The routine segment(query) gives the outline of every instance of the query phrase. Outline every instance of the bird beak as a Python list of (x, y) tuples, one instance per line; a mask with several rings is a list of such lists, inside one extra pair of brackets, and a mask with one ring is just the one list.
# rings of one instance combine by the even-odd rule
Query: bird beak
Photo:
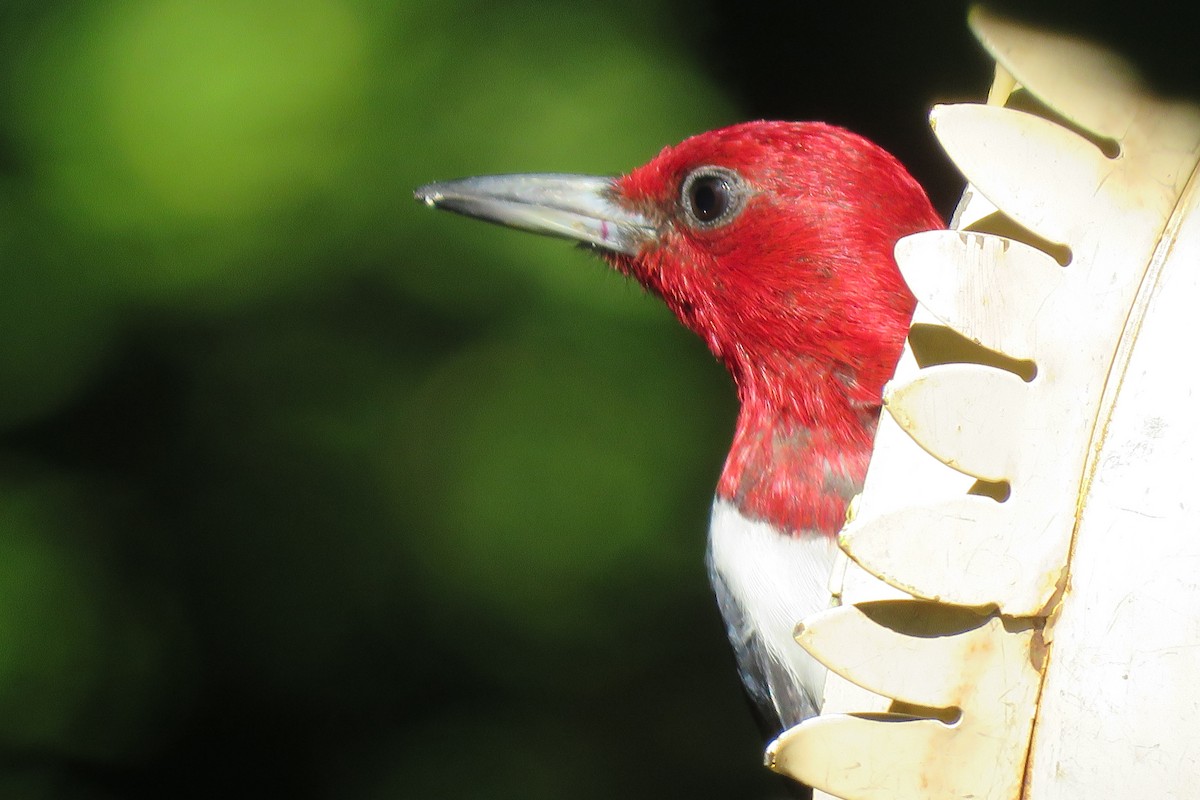
[(616, 203), (615, 181), (610, 178), (560, 174), (514, 174), (476, 177), (428, 184), (417, 189), (413, 196), (427, 205), (514, 228), (572, 240), (614, 252), (636, 257), (646, 246), (657, 242), (657, 229), (649, 219)]

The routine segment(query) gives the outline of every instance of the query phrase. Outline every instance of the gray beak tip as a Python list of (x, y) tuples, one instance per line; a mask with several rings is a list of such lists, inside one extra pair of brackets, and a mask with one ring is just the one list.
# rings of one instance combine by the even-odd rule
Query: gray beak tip
[(431, 208), (435, 208), (438, 204), (442, 197), (440, 193), (435, 191), (432, 184), (429, 184), (418, 187), (413, 194), (414, 199)]

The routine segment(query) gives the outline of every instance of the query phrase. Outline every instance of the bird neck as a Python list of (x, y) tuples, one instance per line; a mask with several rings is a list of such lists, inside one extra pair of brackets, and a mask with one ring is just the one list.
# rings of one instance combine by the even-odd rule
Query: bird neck
[[(848, 502), (860, 489), (867, 469), (879, 410), (878, 401), (864, 403), (851, 398), (846, 390), (846, 377), (831, 370), (822, 375), (798, 365), (785, 380), (760, 374), (753, 379), (735, 375), (742, 403), (734, 439), (718, 485), (718, 496), (735, 504), (745, 517), (765, 521), (786, 535), (835, 535), (843, 525)], [(765, 383), (774, 391), (763, 391), (759, 384)]]

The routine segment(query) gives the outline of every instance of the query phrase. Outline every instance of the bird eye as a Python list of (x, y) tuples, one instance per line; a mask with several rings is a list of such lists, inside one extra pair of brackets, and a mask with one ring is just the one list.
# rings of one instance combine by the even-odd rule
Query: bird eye
[(681, 193), (682, 207), (690, 222), (697, 227), (708, 228), (720, 226), (732, 220), (740, 211), (744, 201), (744, 185), (737, 174), (729, 170), (716, 167), (702, 167), (688, 174), (683, 183)]

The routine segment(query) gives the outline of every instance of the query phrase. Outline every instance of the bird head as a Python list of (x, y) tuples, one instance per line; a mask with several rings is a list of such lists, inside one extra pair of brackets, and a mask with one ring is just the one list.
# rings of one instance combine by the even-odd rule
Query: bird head
[[(662, 299), (686, 326), (698, 334), (732, 374), (743, 405), (734, 447), (721, 482), (722, 491), (734, 496), (746, 470), (768, 471), (774, 455), (788, 436), (808, 448), (814, 430), (833, 448), (869, 443), (883, 384), (895, 367), (914, 303), (895, 266), (892, 247), (901, 236), (943, 225), (918, 184), (892, 156), (867, 140), (841, 128), (819, 123), (751, 122), (701, 134), (666, 149), (648, 163), (618, 178), (536, 174), (490, 176), (426, 185), (415, 196), (430, 205), (514, 227), (579, 241)], [(785, 485), (767, 494), (791, 491)]]

